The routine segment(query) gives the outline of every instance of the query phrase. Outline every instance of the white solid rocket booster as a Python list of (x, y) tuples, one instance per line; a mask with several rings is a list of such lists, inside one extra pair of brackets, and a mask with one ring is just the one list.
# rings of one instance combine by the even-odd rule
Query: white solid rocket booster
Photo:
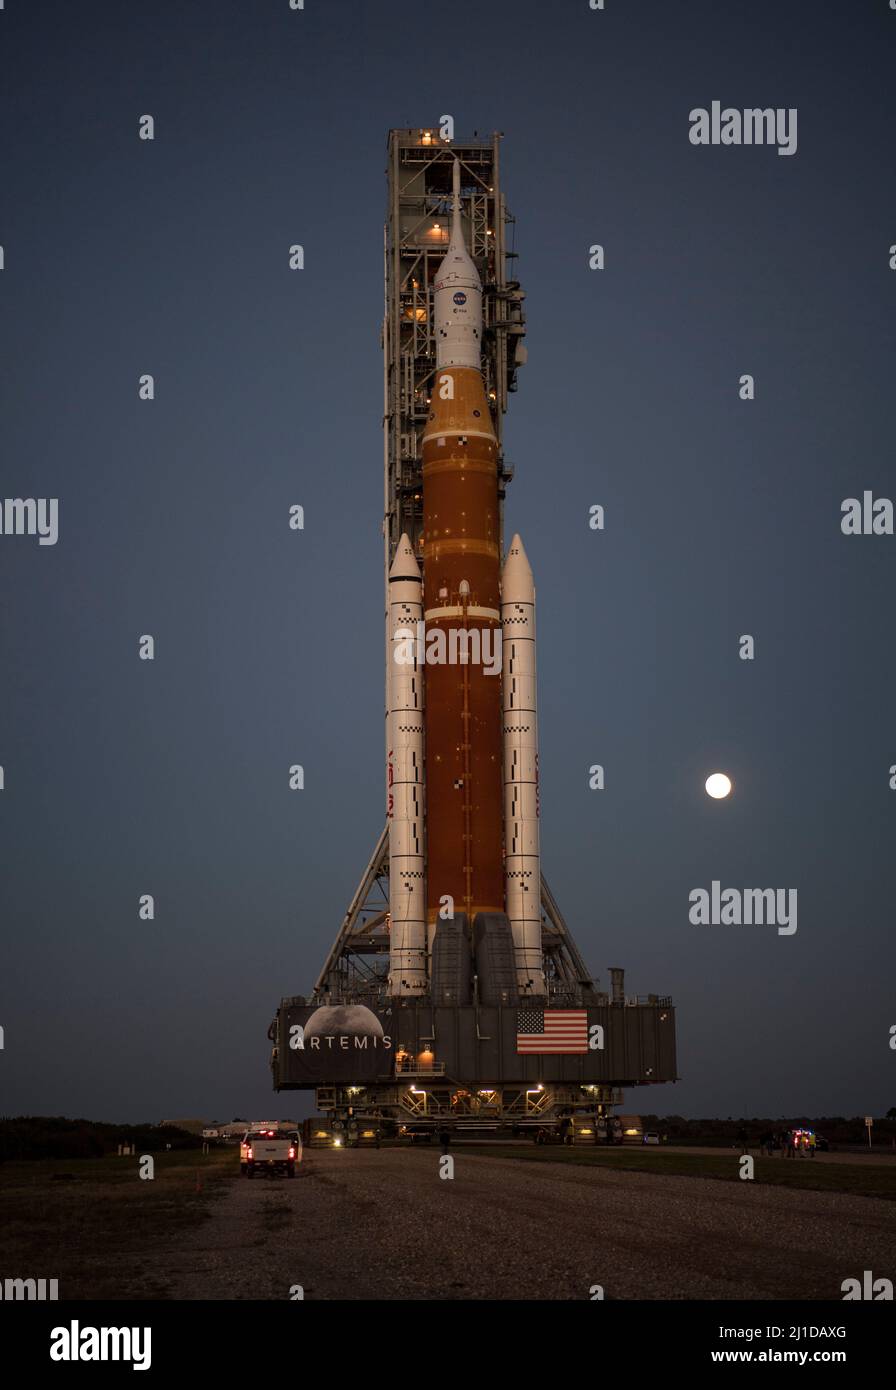
[(534, 996), (545, 994), (541, 931), (541, 885), (540, 858), (534, 577), (518, 533), (513, 537), (502, 575), (503, 726), (504, 734), (504, 808), (506, 912), (511, 924), (520, 994)]
[(424, 677), (417, 650), (418, 625), (423, 619), (421, 572), (407, 534), (401, 536), (389, 574), (388, 664), (387, 687), (388, 767), (387, 771), (390, 878), (390, 988), (393, 995), (420, 995), (427, 989), (424, 811)]

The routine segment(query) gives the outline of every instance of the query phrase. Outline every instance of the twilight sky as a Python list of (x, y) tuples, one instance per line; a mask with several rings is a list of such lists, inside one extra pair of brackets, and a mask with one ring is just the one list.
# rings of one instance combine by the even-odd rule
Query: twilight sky
[[(896, 197), (892, 174), (896, 16), (883, 0), (829, 3), (608, 0), (602, 14), (582, 0), (461, 0), (450, 7), (377, 0), (167, 0), (8, 1), (0, 14), (2, 439), (0, 497), (59, 497), (59, 543), (0, 534), (0, 1027), (0, 1113), (60, 1113), (118, 1120), (306, 1113), (308, 1098), (270, 1093), (266, 1029), (280, 996), (310, 989), (383, 822), (381, 314), (386, 132), (454, 115), (458, 133), (503, 131), (502, 168), (527, 306), (529, 358), (506, 420), (506, 455), (515, 465), (505, 523), (522, 534), (538, 585), (543, 863), (578, 943), (597, 975), (624, 965), (628, 993), (672, 993), (678, 1010), (680, 1083), (627, 1097), (627, 1109), (691, 1115), (881, 1113), (896, 1102), (893, 900), (896, 878), (894, 536), (843, 536), (841, 500), (895, 495), (893, 383)], [(798, 889), (798, 931), (690, 924), (688, 894), (716, 879), (725, 887)], [(689, 111), (711, 105), (798, 109), (798, 151), (690, 144)], [(711, 803), (702, 782), (715, 769), (735, 778), (732, 800)], [(306, 791), (289, 791), (287, 768), (303, 763)], [(155, 375), (156, 400), (138, 400), (140, 374)], [(588, 790), (590, 764), (605, 765), (606, 790)], [(137, 660), (143, 633), (155, 636), (156, 661)], [(289, 271), (291, 243), (305, 245), (305, 271)], [(606, 270), (588, 269), (591, 244), (606, 247)], [(305, 532), (287, 527), (291, 504), (305, 506)], [(738, 399), (741, 374), (755, 375), (755, 401)], [(755, 661), (738, 659), (740, 634), (755, 637)], [(156, 140), (137, 139), (142, 114), (154, 115)], [(591, 505), (606, 507), (605, 531), (588, 529)], [(155, 921), (137, 919), (144, 893), (156, 899)]]

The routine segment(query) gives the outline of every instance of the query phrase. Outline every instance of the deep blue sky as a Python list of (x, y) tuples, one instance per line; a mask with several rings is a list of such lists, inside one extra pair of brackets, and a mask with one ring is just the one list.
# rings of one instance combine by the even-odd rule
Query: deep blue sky
[[(381, 314), (386, 131), (454, 115), (459, 132), (503, 130), (502, 164), (528, 312), (528, 361), (506, 423), (507, 454), (517, 467), (505, 518), (523, 536), (538, 583), (543, 852), (546, 873), (591, 966), (625, 965), (628, 991), (672, 993), (678, 1008), (681, 1083), (628, 1099), (628, 1109), (693, 1114), (880, 1113), (896, 1101), (893, 917), (896, 732), (893, 538), (843, 538), (839, 503), (866, 488), (893, 497), (895, 193), (892, 172), (896, 16), (883, 0), (830, 3), (609, 0), (602, 15), (580, 0), (461, 0), (454, 5), (267, 0), (7, 4), (0, 16), (2, 453), (0, 495), (60, 497), (59, 544), (0, 536), (0, 764), (0, 907), (2, 911), (0, 1111), (80, 1114), (109, 1119), (296, 1113), (302, 1101), (269, 1093), (267, 1025), (281, 995), (309, 990), (383, 821)], [(691, 146), (687, 113), (716, 99), (735, 107), (798, 107), (799, 152)], [(799, 931), (691, 926), (687, 893), (716, 879), (726, 886), (798, 888)], [(709, 802), (702, 781), (719, 768), (737, 781), (730, 804)], [(137, 921), (139, 894), (156, 895), (156, 922)], [(155, 634), (156, 662), (137, 661), (140, 634)], [(138, 402), (137, 378), (155, 374), (157, 400)], [(757, 400), (738, 400), (740, 373), (756, 374)], [(606, 791), (588, 791), (587, 768), (606, 765)], [(306, 766), (306, 791), (288, 791), (290, 763)], [(606, 271), (587, 269), (591, 243), (606, 245)], [(738, 660), (739, 634), (755, 635), (757, 660)], [(305, 272), (287, 269), (290, 243), (305, 245)], [(305, 533), (287, 529), (288, 506), (305, 506)], [(136, 138), (142, 113), (156, 117), (154, 144)], [(586, 524), (591, 503), (608, 510), (603, 534)]]

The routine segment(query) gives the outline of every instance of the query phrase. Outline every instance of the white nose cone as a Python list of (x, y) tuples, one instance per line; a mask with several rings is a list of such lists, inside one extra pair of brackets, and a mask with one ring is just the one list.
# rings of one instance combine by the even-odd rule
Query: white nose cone
[(389, 581), (419, 581), (421, 577), (420, 569), (408, 536), (405, 532), (401, 537), (396, 549), (394, 559), (389, 571)]
[(534, 576), (519, 534), (515, 534), (512, 539), (502, 574), (502, 602), (533, 603), (535, 596)]
[(437, 367), (455, 366), (481, 368), (482, 298), (480, 277), (465, 245), (460, 214), (460, 163), (455, 159), (453, 170), (453, 190), (451, 232), (447, 253), (436, 274), (434, 285), (434, 309)]

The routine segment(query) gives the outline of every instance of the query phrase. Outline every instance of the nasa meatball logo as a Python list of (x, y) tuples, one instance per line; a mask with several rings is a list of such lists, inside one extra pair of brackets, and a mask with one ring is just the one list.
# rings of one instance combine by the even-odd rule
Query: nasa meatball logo
[(467, 297), (465, 293), (461, 291), (459, 291), (454, 294), (454, 303), (457, 305), (465, 305)]

